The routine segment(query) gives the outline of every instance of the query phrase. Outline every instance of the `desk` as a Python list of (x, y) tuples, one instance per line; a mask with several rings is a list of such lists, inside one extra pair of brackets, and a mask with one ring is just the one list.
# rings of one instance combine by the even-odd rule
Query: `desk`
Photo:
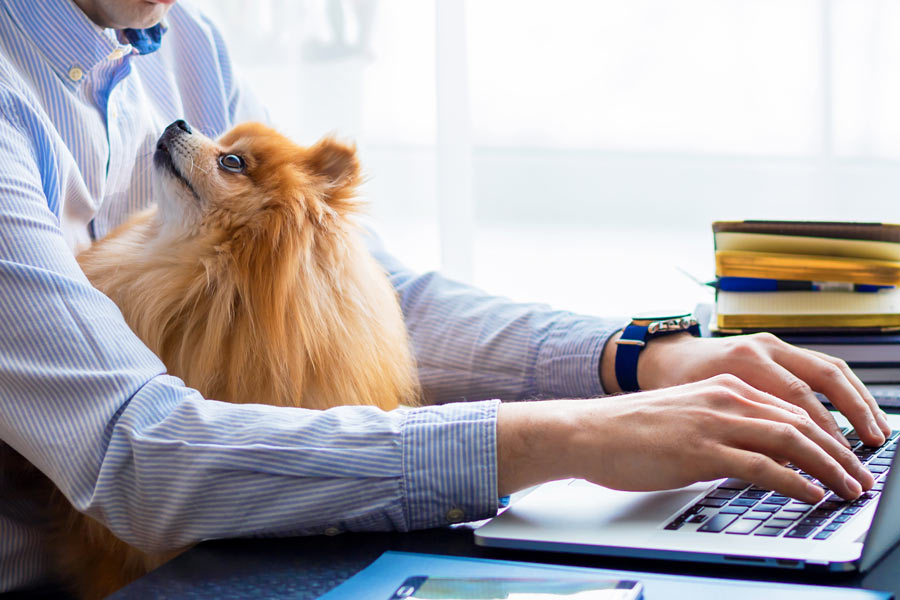
[(470, 529), (458, 528), (429, 530), (410, 533), (366, 533), (278, 539), (227, 540), (203, 543), (110, 597), (115, 600), (132, 599), (210, 599), (223, 600), (257, 598), (304, 600), (316, 598), (366, 566), (386, 550), (394, 550), (539, 562), (630, 570), (857, 587), (891, 591), (900, 599), (900, 545), (894, 549), (867, 574), (807, 573), (748, 567), (701, 564), (486, 549), (474, 545)]

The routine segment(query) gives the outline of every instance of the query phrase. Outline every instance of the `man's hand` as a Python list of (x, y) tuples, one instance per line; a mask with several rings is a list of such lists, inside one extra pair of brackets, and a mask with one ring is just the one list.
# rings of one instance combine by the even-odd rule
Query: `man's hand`
[[(864, 443), (874, 446), (882, 444), (891, 431), (886, 418), (869, 391), (842, 360), (820, 353), (794, 347), (767, 333), (719, 338), (696, 338), (686, 334), (676, 334), (652, 339), (641, 354), (638, 363), (638, 383), (643, 391), (703, 380), (721, 374), (732, 374), (754, 387), (803, 409), (819, 426), (844, 445), (846, 441), (831, 415), (812, 392), (822, 393), (848, 418)], [(619, 391), (614, 372), (615, 343), (618, 333), (605, 347), (601, 365), (604, 388), (612, 392)]]
[(622, 397), (581, 400), (505, 403), (499, 409), (497, 430), (498, 442), (498, 492), (502, 496), (537, 483), (576, 476), (610, 488), (635, 491), (669, 489), (728, 476), (737, 477), (789, 496), (812, 502), (822, 499), (824, 491), (784, 465), (793, 462), (840, 496), (850, 499), (874, 485), (874, 479), (852, 452), (814, 422), (805, 410), (759, 390), (731, 375), (722, 375), (704, 381)]

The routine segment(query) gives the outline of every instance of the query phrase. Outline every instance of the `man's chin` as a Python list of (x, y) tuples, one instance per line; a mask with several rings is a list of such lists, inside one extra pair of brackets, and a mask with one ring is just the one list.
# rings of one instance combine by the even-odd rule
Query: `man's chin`
[(146, 8), (142, 7), (143, 10), (138, 14), (136, 14), (134, 19), (129, 19), (132, 23), (123, 28), (140, 29), (145, 29), (153, 27), (161, 22), (174, 3), (170, 4), (166, 4), (155, 2), (146, 2)]
[(103, 27), (117, 29), (147, 29), (159, 24), (174, 4), (174, 0), (169, 1), (153, 0), (98, 0), (94, 5), (96, 10), (91, 13), (86, 12), (90, 18)]

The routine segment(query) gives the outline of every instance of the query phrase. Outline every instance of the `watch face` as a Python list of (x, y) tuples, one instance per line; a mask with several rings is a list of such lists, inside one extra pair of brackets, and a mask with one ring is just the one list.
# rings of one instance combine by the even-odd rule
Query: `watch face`
[(656, 310), (640, 313), (632, 317), (632, 321), (655, 321), (677, 319), (693, 315), (691, 311), (680, 310), (668, 311), (669, 312)]

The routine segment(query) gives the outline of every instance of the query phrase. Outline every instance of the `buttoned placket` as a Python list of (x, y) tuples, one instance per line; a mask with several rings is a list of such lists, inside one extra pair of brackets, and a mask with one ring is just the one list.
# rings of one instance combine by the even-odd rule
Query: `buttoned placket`
[[(105, 64), (93, 70), (91, 76), (106, 79), (94, 82), (100, 87), (93, 93), (98, 111), (105, 117), (107, 148), (105, 178), (102, 188), (101, 197), (97, 199), (99, 208), (105, 201), (104, 196), (116, 187), (116, 179), (127, 166), (122, 161), (128, 160), (126, 150), (127, 132), (123, 132), (120, 117), (124, 109), (121, 105), (124, 97), (122, 87), (132, 69), (130, 62), (131, 46), (121, 46), (112, 50), (107, 56)], [(91, 236), (95, 238), (103, 236), (106, 232), (105, 224), (96, 220), (100, 216), (99, 212), (90, 223)]]

